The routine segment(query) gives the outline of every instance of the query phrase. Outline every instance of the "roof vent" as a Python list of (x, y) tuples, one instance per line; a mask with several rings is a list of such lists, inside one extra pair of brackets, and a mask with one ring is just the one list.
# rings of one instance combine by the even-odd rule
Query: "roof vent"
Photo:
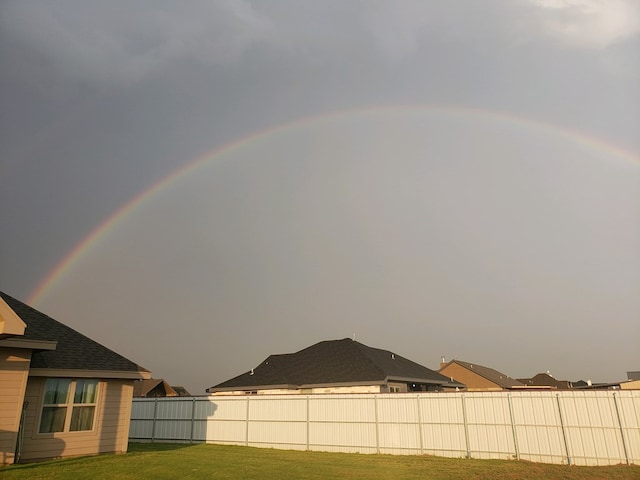
[(250, 374), (250, 375), (254, 375), (254, 369), (251, 369)]
[(392, 353), (391, 355), (391, 359), (395, 359), (395, 354)]

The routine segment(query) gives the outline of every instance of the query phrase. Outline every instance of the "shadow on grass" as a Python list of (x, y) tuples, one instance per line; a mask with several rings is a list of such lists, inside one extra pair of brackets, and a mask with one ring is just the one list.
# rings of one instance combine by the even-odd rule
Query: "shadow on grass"
[(200, 443), (158, 443), (136, 442), (132, 442), (128, 444), (128, 453), (145, 452), (154, 452), (169, 451), (192, 447), (197, 445)]
[(101, 454), (80, 456), (76, 456), (68, 458), (44, 459), (39, 459), (31, 460), (25, 463), (19, 463), (5, 466), (5, 468), (13, 470), (26, 470), (48, 466), (70, 465), (85, 462), (88, 460), (106, 456), (114, 456), (117, 454), (107, 453)]
[[(98, 455), (79, 456), (68, 458), (62, 458), (49, 460), (33, 461), (26, 463), (21, 463), (4, 466), (8, 470), (27, 470), (35, 468), (39, 468), (45, 465), (54, 465), (58, 466), (75, 464), (109, 456), (115, 456), (120, 454), (105, 453)], [(128, 453), (160, 452), (167, 451), (173, 451), (194, 446), (198, 444), (161, 443), (130, 443), (128, 446)]]

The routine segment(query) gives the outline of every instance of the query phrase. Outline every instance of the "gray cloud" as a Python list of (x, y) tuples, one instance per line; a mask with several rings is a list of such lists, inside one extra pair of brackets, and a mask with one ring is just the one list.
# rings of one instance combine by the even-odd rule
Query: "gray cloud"
[(57, 2), (13, 2), (3, 7), (2, 27), (8, 35), (32, 48), (38, 49), (66, 75), (96, 81), (114, 80), (124, 82), (139, 81), (147, 76), (156, 74), (173, 61), (186, 58), (223, 65), (237, 61), (246, 50), (268, 38), (272, 26), (266, 18), (258, 14), (248, 3), (239, 1), (191, 2), (190, 7), (174, 2), (87, 2), (61, 1)]
[[(0, 167), (2, 223), (9, 226), (0, 237), (0, 288), (24, 299), (83, 238), (138, 194), (205, 153), (256, 132), (330, 112), (359, 110), (373, 105), (453, 105), (526, 118), (640, 152), (640, 60), (632, 10), (634, 3), (577, 1), (515, 2), (503, 0), (456, 2), (371, 1), (163, 2), (8, 1), (0, 2)], [(162, 334), (174, 339), (171, 320), (188, 310), (195, 329), (222, 336), (231, 356), (237, 332), (216, 321), (206, 325), (212, 311), (232, 324), (260, 319), (270, 322), (253, 326), (252, 342), (270, 338), (270, 324), (286, 333), (253, 351), (257, 362), (267, 353), (287, 351), (333, 333), (351, 321), (387, 349), (388, 317), (399, 320), (416, 339), (425, 334), (425, 308), (441, 323), (454, 319), (474, 334), (462, 340), (455, 330), (439, 329), (441, 340), (460, 349), (454, 354), (499, 367), (514, 351), (500, 353), (489, 333), (507, 332), (514, 339), (523, 328), (534, 334), (540, 318), (556, 318), (561, 328), (548, 356), (561, 362), (567, 337), (580, 337), (571, 347), (572, 358), (581, 358), (580, 346), (603, 339), (598, 318), (607, 318), (634, 340), (637, 305), (628, 293), (637, 286), (637, 197), (633, 165), (625, 174), (605, 159), (595, 168), (590, 147), (571, 150), (575, 163), (565, 163), (565, 150), (546, 137), (533, 144), (520, 129), (487, 130), (488, 122), (472, 122), (474, 128), (455, 128), (441, 117), (420, 136), (429, 142), (397, 142), (409, 132), (344, 125), (345, 138), (328, 137), (323, 129), (309, 136), (309, 149), (301, 149), (296, 135), (276, 148), (254, 152), (262, 163), (239, 161), (198, 179), (204, 184), (176, 186), (151, 218), (139, 217), (72, 272), (68, 284), (40, 306), (64, 321), (77, 321), (117, 350), (133, 345), (98, 329), (113, 318), (117, 304), (94, 300), (105, 291), (132, 312), (144, 305), (127, 327), (145, 333), (150, 317)], [(149, 351), (132, 355), (148, 368), (183, 376)], [(612, 360), (588, 368), (623, 371), (633, 351), (610, 352)], [(522, 368), (536, 365), (535, 345), (522, 354)], [(416, 152), (430, 150), (429, 162), (414, 160)], [(454, 299), (463, 291), (476, 310)], [(426, 287), (435, 299), (425, 306), (421, 294)], [(427, 244), (437, 247), (442, 255), (426, 255)], [(332, 147), (329, 157), (313, 156), (328, 145)], [(174, 295), (170, 307), (156, 299)], [(358, 161), (376, 158), (369, 169)], [(462, 162), (481, 153), (483, 161)], [(398, 116), (396, 125), (412, 128)]]
[(239, 62), (253, 50), (268, 55), (293, 55), (312, 63), (328, 56), (338, 58), (360, 53), (379, 54), (394, 60), (412, 57), (434, 46), (473, 41), (498, 51), (510, 49), (527, 42), (554, 39), (570, 48), (602, 48), (631, 39), (640, 32), (640, 7), (632, 1), (619, 0), (604, 3), (593, 0), (574, 2), (543, 0), (518, 5), (501, 1), (446, 4), (413, 0), (397, 2), (306, 2), (250, 3), (246, 1), (189, 2), (188, 6), (174, 2), (79, 2), (68, 0), (55, 2), (6, 2), (2, 7), (2, 34), (39, 52), (65, 76), (91, 81), (114, 82), (137, 82), (159, 73), (174, 62), (189, 60), (228, 67)]
[(542, 32), (561, 41), (565, 45), (580, 48), (592, 48), (601, 49), (640, 35), (640, 4), (633, 0), (531, 0), (529, 1), (540, 10), (533, 16), (534, 26), (540, 27)]

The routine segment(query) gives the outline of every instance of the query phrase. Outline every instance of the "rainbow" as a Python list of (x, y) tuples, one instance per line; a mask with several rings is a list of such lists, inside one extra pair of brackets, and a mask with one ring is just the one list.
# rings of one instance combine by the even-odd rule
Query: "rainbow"
[(235, 140), (195, 158), (138, 194), (114, 212), (72, 249), (38, 285), (28, 299), (28, 303), (37, 306), (58, 281), (63, 278), (92, 247), (96, 246), (104, 235), (145, 203), (151, 201), (155, 195), (177, 180), (186, 176), (206, 164), (249, 143), (296, 127), (309, 126), (322, 121), (356, 114), (379, 113), (398, 113), (416, 111), (421, 111), (457, 117), (464, 117), (505, 122), (517, 128), (535, 131), (574, 142), (587, 149), (601, 152), (620, 160), (640, 166), (640, 156), (634, 154), (602, 140), (588, 136), (580, 131), (502, 112), (488, 110), (450, 106), (437, 106), (412, 105), (408, 106), (376, 106), (330, 112), (321, 115), (306, 117), (259, 131)]

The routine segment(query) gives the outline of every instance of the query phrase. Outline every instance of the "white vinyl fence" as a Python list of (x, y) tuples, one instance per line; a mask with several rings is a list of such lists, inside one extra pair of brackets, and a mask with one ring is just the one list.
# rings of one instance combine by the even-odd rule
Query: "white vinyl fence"
[(222, 396), (180, 397), (152, 399), (134, 399), (130, 429), (130, 442), (201, 442), (287, 449), (412, 455), (427, 454), (450, 457), (518, 459), (547, 463), (586, 465), (640, 464), (640, 391), (532, 391), (528, 392), (490, 392), (323, 395)]

